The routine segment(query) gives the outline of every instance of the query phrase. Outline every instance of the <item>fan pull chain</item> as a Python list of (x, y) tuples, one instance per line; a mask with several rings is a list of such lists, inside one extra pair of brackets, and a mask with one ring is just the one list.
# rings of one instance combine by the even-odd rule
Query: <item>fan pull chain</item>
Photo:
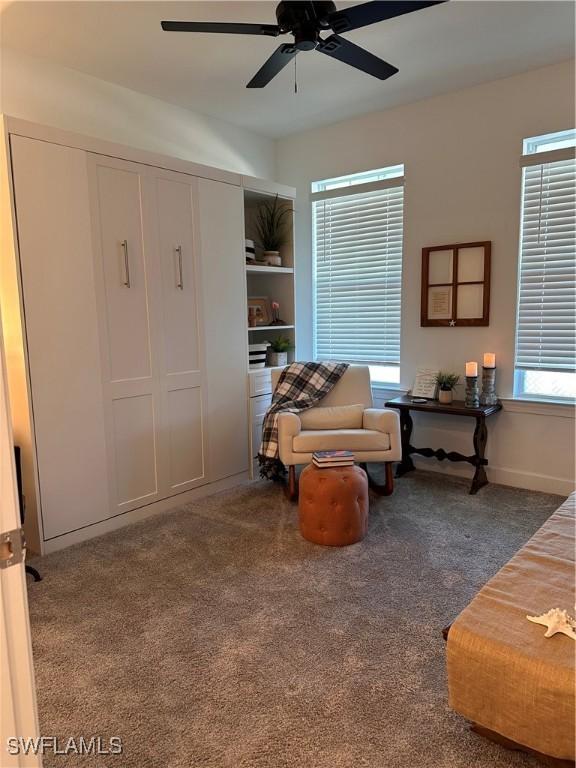
[(298, 93), (297, 74), (297, 53), (294, 58), (294, 93), (296, 94)]

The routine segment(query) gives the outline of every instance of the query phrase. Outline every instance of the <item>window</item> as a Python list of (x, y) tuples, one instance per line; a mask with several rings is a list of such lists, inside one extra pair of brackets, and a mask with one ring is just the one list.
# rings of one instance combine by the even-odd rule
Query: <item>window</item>
[(576, 236), (575, 203), (576, 162), (575, 157), (576, 131), (571, 130), (524, 140), (519, 282), (515, 371), (515, 396), (533, 399), (571, 399), (576, 397), (576, 308)]
[(400, 320), (402, 262), (404, 166), (398, 166), (315, 182), (312, 187), (314, 266), (314, 359), (369, 364), (373, 383), (399, 384), (400, 379)]

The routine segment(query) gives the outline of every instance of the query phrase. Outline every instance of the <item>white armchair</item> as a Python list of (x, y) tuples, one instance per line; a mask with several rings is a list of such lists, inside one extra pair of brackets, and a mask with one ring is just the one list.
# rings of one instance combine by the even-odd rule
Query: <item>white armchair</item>
[[(328, 395), (321, 401), (320, 405), (298, 413), (279, 413), (278, 420), (279, 454), (282, 462), (288, 469), (288, 495), (292, 500), (297, 497), (296, 466), (311, 462), (313, 451), (330, 450), (351, 450), (359, 464), (385, 463), (385, 485), (379, 485), (371, 480), (371, 487), (387, 496), (393, 491), (392, 462), (401, 460), (401, 443), (399, 417), (395, 410), (373, 408), (369, 366), (350, 366)], [(276, 369), (272, 373), (272, 385), (275, 390), (281, 371)]]

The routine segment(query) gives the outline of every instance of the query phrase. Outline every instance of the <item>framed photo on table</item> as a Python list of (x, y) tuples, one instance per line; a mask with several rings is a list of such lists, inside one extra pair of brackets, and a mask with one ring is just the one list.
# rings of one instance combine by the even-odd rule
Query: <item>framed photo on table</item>
[(489, 326), (491, 246), (491, 241), (483, 241), (422, 248), (421, 318), (421, 326)]

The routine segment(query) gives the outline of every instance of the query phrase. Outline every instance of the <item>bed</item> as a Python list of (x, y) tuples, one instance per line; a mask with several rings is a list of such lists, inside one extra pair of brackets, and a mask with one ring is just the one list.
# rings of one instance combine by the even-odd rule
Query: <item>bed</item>
[(553, 608), (563, 608), (574, 616), (574, 566), (576, 507), (576, 493), (570, 496), (526, 544), (482, 589), (456, 619), (447, 632), (447, 666), (450, 707), (474, 723), (477, 731), (510, 747), (522, 748), (556, 760), (559, 765), (572, 765), (575, 757), (575, 662), (576, 642), (561, 633), (545, 639), (546, 627), (527, 621), (526, 615), (539, 615)]

